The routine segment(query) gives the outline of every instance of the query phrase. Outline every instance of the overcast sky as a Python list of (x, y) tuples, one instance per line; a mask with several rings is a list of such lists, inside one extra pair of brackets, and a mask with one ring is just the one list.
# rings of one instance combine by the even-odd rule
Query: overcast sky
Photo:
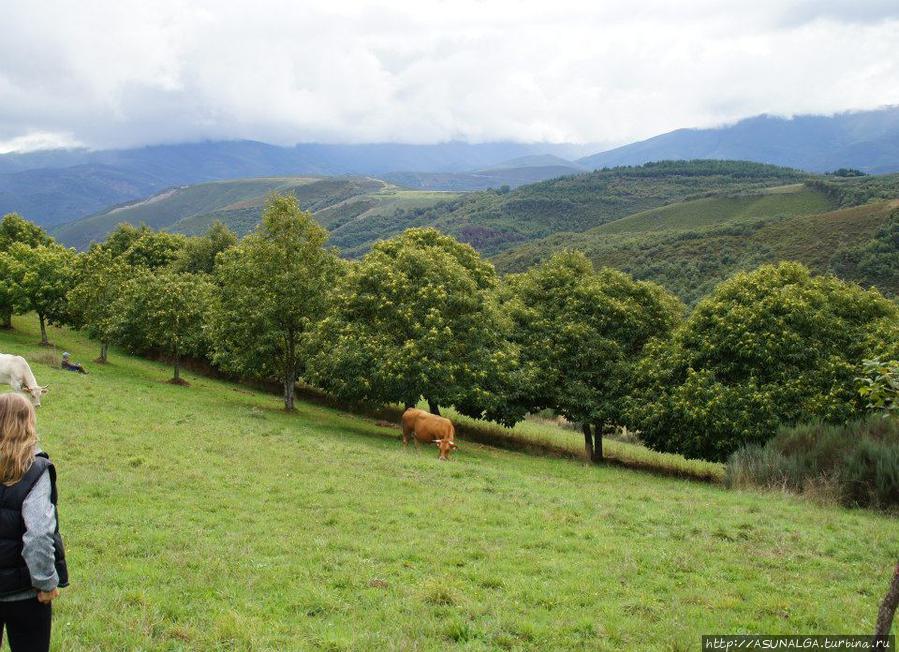
[(713, 126), (764, 112), (776, 114), (826, 113), (899, 104), (899, 0), (793, 1), (789, 0), (628, 2), (546, 0), (514, 2), (464, 0), (389, 2), (213, 1), (77, 1), (0, 0), (0, 152), (73, 144), (101, 148), (215, 139), (251, 138), (279, 144), (307, 142), (567, 141), (617, 145), (685, 126)]

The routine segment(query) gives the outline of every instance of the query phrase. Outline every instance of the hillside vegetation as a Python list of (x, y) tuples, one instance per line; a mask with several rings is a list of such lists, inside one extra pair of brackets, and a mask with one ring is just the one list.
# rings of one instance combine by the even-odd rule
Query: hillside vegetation
[[(370, 218), (379, 218), (382, 213), (424, 207), (456, 197), (451, 193), (402, 190), (383, 181), (364, 177), (273, 177), (254, 179), (242, 179), (201, 184), (169, 190), (144, 200), (117, 207), (104, 212), (57, 228), (53, 233), (62, 243), (84, 249), (91, 243), (100, 241), (120, 223), (145, 224), (152, 228), (190, 235), (204, 234), (215, 220), (221, 221), (241, 237), (256, 227), (266, 198), (273, 193), (294, 194), (306, 209), (315, 213), (317, 219), (332, 232), (334, 243), (339, 245), (340, 229), (350, 222), (365, 222)], [(366, 226), (353, 226), (350, 230), (354, 232)]]
[[(54, 646), (63, 650), (474, 649), (693, 649), (702, 633), (725, 631), (780, 633), (871, 632), (884, 578), (899, 554), (893, 517), (882, 514), (817, 506), (787, 495), (735, 491), (612, 467), (587, 467), (574, 462), (503, 452), (466, 441), (450, 463), (439, 463), (433, 450), (402, 449), (398, 430), (330, 409), (298, 402), (296, 414), (283, 413), (277, 397), (187, 373), (191, 387), (170, 386), (164, 366), (114, 352), (111, 366), (90, 366), (90, 376), (67, 373), (46, 364), (59, 361), (54, 350), (38, 349), (34, 316), (15, 318), (15, 332), (0, 332), (0, 351), (27, 355), (40, 382), (52, 385), (37, 418), (42, 442), (58, 466), (61, 519), (73, 583), (55, 604)], [(95, 344), (70, 331), (51, 329), (51, 338), (81, 361), (94, 356)]]
[[(899, 256), (899, 245), (889, 231), (898, 219), (899, 199), (883, 200), (836, 210), (827, 210), (841, 204), (839, 198), (812, 185), (777, 188), (755, 196), (701, 199), (638, 214), (580, 233), (561, 233), (496, 256), (493, 261), (501, 272), (519, 272), (544, 259), (557, 249), (572, 248), (584, 251), (597, 266), (611, 266), (628, 272), (638, 278), (656, 281), (692, 303), (734, 272), (781, 260), (798, 260), (819, 273), (834, 273), (867, 286), (874, 285), (889, 296), (899, 294), (899, 266), (894, 262)], [(899, 197), (897, 185), (882, 193)]]

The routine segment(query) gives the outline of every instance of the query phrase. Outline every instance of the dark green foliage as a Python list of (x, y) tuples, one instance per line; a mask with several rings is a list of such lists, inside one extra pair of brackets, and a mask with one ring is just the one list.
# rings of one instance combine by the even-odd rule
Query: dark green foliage
[(857, 169), (851, 168), (840, 168), (832, 172), (828, 173), (828, 175), (838, 177), (856, 177), (867, 176), (867, 173)]
[(527, 406), (533, 412), (548, 408), (568, 419), (595, 428), (597, 450), (590, 442), (587, 453), (590, 458), (602, 458), (601, 438), (604, 424), (625, 424), (626, 418), (623, 409), (631, 390), (634, 368), (647, 342), (654, 337), (667, 337), (683, 316), (683, 307), (678, 300), (655, 284), (635, 281), (626, 274), (607, 268), (595, 272), (589, 260), (579, 252), (559, 252), (546, 262), (519, 276), (510, 278), (502, 308), (513, 320), (512, 339), (520, 349), (523, 366), (529, 371)]
[(204, 235), (200, 236), (187, 238), (184, 247), (181, 251), (179, 256), (174, 262), (174, 268), (178, 271), (193, 273), (201, 273), (212, 274), (218, 254), (236, 246), (238, 241), (237, 236), (219, 221), (215, 221)]
[(811, 493), (820, 497), (834, 499), (848, 506), (887, 508), (899, 507), (899, 420), (873, 416), (844, 425), (835, 425), (818, 422), (781, 428), (775, 437), (762, 446), (756, 444), (745, 446), (732, 455), (727, 464), (726, 482), (732, 487), (759, 487)]
[(743, 444), (767, 442), (780, 424), (791, 424), (815, 418), (837, 423), (855, 417), (863, 407), (855, 388), (855, 377), (862, 359), (887, 352), (894, 343), (899, 317), (899, 307), (873, 291), (865, 291), (831, 277), (813, 277), (803, 265), (784, 263), (733, 276), (699, 304), (671, 341), (652, 345), (638, 371), (638, 391), (633, 401), (632, 414), (645, 442), (655, 449), (721, 461)]
[(496, 309), (493, 294), (498, 282), (492, 265), (482, 260), (474, 249), (432, 229), (409, 229), (398, 237), (377, 243), (371, 252), (351, 268), (336, 289), (331, 311), (317, 330), (308, 374), (311, 381), (344, 399), (358, 401), (416, 403), (421, 395), (439, 405), (456, 405), (469, 414), (513, 422), (524, 414), (511, 415), (508, 379), (516, 367), (517, 354), (505, 339), (504, 321)]

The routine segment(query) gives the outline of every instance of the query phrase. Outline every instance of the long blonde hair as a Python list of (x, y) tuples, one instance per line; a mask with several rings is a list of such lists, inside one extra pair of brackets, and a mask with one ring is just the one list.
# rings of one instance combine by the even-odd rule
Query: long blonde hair
[(15, 393), (0, 394), (0, 483), (9, 486), (19, 482), (24, 474), (29, 470), (34, 460), (35, 451), (38, 440), (33, 406), (25, 397)]

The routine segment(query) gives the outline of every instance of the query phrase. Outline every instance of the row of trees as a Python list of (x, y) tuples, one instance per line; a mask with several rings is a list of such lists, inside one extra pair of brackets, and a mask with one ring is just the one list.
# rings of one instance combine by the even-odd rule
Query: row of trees
[(603, 430), (620, 424), (638, 430), (652, 447), (720, 461), (745, 442), (764, 442), (780, 424), (818, 418), (841, 422), (864, 408), (853, 382), (862, 359), (899, 357), (899, 311), (896, 304), (873, 292), (826, 277), (815, 277), (799, 264), (767, 266), (724, 282), (688, 315), (682, 302), (661, 287), (610, 269), (597, 270), (578, 252), (560, 252), (525, 273), (500, 279), (474, 249), (432, 229), (411, 229), (377, 245), (358, 262), (343, 261), (326, 245), (327, 233), (290, 197), (273, 197), (256, 232), (240, 241), (220, 223), (197, 239), (123, 225), (83, 255), (64, 248), (18, 216), (6, 216), (0, 227), (0, 316), (33, 311), (38, 315), (46, 343), (45, 323), (65, 323), (81, 329), (100, 343), (102, 361), (114, 341), (134, 351), (157, 351), (172, 358), (176, 383), (182, 356), (203, 356), (232, 375), (282, 382), (285, 409), (293, 410), (296, 381), (301, 378), (347, 401), (414, 404), (423, 396), (434, 410), (451, 405), (464, 414), (512, 425), (528, 413), (548, 409), (582, 425), (587, 458), (601, 460)]

